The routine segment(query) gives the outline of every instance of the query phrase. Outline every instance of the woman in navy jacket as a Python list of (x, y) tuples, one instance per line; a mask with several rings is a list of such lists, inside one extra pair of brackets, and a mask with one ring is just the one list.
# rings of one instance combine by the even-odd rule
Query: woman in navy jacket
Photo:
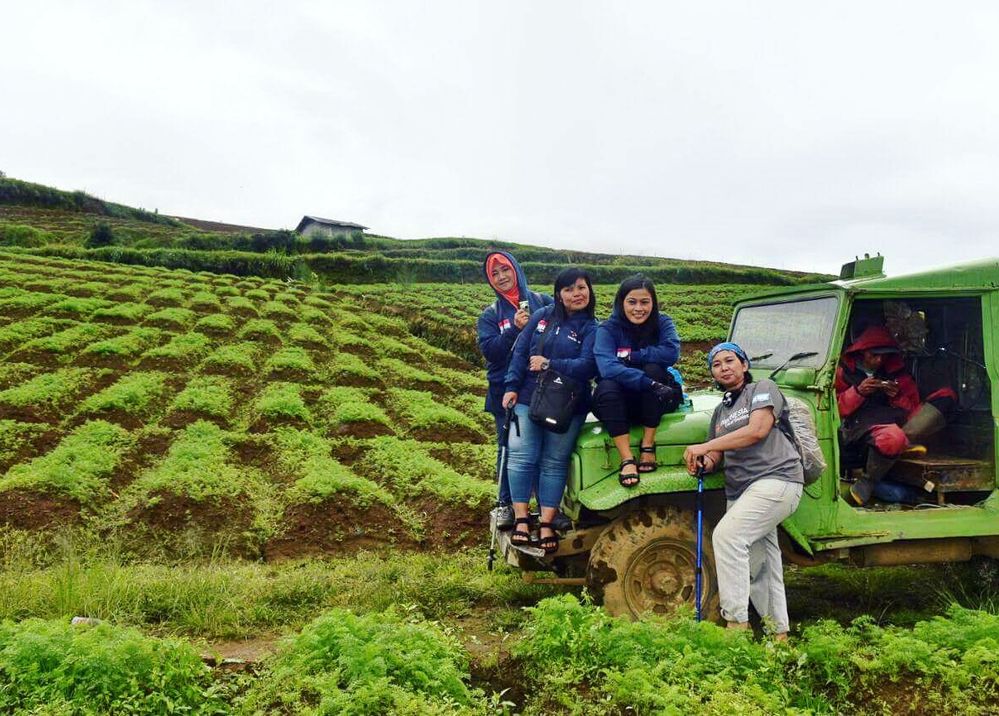
[[(657, 468), (655, 442), (656, 430), (664, 413), (675, 410), (682, 398), (682, 390), (669, 370), (679, 357), (680, 341), (670, 316), (660, 313), (654, 283), (643, 276), (637, 275), (624, 280), (617, 292), (611, 317), (600, 325), (596, 333), (594, 353), (599, 375), (598, 384), (593, 396), (594, 414), (604, 423), (620, 454), (619, 481), (624, 487), (634, 487), (640, 483), (639, 473), (652, 472)], [(640, 443), (640, 461), (636, 462), (630, 444), (630, 426), (636, 423), (643, 425), (643, 434)]]
[[(596, 323), (594, 317), (595, 299), (590, 278), (584, 270), (572, 267), (561, 271), (554, 282), (555, 304), (534, 313), (517, 341), (507, 374), (503, 406), (513, 407), (516, 421), (509, 438), (508, 474), (516, 520), (511, 539), (516, 545), (530, 542), (528, 505), (532, 492), (536, 492), (541, 514), (539, 545), (547, 553), (557, 552), (559, 539), (552, 523), (564, 492), (570, 454), (590, 405), (589, 381), (597, 374), (593, 354)], [(529, 406), (540, 372), (553, 370), (586, 386), (569, 430), (562, 434), (553, 433), (529, 419)]]
[[(504, 418), (502, 402), (506, 376), (515, 342), (534, 311), (552, 304), (552, 297), (529, 290), (526, 277), (520, 265), (512, 255), (502, 250), (488, 253), (483, 264), (484, 276), (496, 294), (496, 300), (483, 311), (477, 322), (478, 346), (486, 361), (488, 388), (484, 409), (494, 416), (498, 443), (502, 438), (501, 431)], [(505, 470), (499, 477), (498, 508), (496, 512), (496, 527), (501, 530), (510, 530), (515, 524), (507, 475)]]

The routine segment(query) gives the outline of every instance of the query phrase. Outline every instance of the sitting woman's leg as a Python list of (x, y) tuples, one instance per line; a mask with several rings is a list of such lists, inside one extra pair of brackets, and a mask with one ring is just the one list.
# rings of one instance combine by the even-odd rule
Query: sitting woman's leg
[(514, 420), (511, 424), (509, 433), (507, 473), (516, 521), (510, 540), (516, 544), (524, 544), (529, 541), (528, 504), (539, 478), (539, 461), (545, 430), (529, 419), (529, 406), (518, 403), (514, 409)]
[(538, 493), (538, 500), (541, 511), (540, 538), (540, 546), (547, 552), (551, 553), (558, 549), (559, 538), (553, 528), (552, 523), (562, 499), (567, 477), (569, 459), (583, 423), (584, 416), (576, 416), (567, 432), (559, 435), (545, 430), (544, 443), (540, 457), (540, 471)]
[(630, 444), (630, 436), (629, 395), (621, 385), (612, 379), (602, 379), (597, 385), (593, 395), (592, 408), (594, 414), (602, 423), (614, 442), (619, 454), (621, 463), (619, 478), (622, 485), (629, 487), (639, 483), (638, 469)]
[[(639, 420), (643, 428), (643, 436), (641, 442), (641, 449), (639, 471), (644, 472), (653, 472), (657, 466), (655, 447), (655, 439), (657, 430), (665, 411), (664, 407), (656, 395), (650, 391), (645, 391), (640, 395), (639, 410)], [(650, 363), (644, 366), (644, 371), (652, 380), (663, 383), (668, 383), (667, 371), (659, 364)]]

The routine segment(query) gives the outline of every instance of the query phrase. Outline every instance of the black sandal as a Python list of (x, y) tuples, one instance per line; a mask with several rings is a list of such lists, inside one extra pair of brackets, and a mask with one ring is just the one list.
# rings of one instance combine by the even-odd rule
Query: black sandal
[[(649, 462), (645, 462), (639, 461), (638, 466), (638, 473), (651, 473), (658, 469), (658, 464), (656, 460)], [(640, 453), (656, 455), (656, 447), (654, 446), (639, 446)]]
[(510, 534), (510, 543), (517, 546), (526, 546), (530, 545), (531, 541), (530, 531), (517, 529), (517, 525), (525, 524), (529, 526), (531, 522), (530, 517), (515, 518), (513, 531)]
[(623, 487), (630, 488), (637, 486), (640, 482), (641, 478), (636, 470), (636, 474), (622, 474), (622, 469), (629, 465), (638, 465), (637, 461), (633, 458), (622, 460), (619, 466), (619, 473), (618, 478), (619, 482)]
[(559, 550), (560, 537), (555, 531), (553, 523), (549, 522), (541, 522), (538, 529), (551, 529), (554, 534), (539, 538), (538, 546), (547, 554), (553, 554)]

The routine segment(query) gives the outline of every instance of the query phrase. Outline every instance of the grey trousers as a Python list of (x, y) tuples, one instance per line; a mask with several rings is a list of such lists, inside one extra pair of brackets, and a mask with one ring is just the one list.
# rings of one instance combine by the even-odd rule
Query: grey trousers
[(712, 541), (717, 569), (721, 614), (727, 622), (747, 622), (750, 601), (774, 633), (786, 633), (789, 628), (781, 555), (777, 535), (777, 526), (797, 509), (803, 485), (776, 479), (761, 479), (754, 482), (736, 499), (727, 503), (727, 511), (713, 531)]

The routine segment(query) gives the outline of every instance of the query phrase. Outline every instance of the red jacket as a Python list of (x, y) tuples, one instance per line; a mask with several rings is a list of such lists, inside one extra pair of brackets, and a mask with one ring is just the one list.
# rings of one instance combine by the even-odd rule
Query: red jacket
[[(845, 351), (837, 368), (835, 379), (838, 406), (841, 418), (853, 417), (855, 421), (863, 419), (862, 413), (871, 413), (871, 419), (879, 420), (873, 424), (896, 421), (880, 419), (896, 411), (904, 421), (919, 409), (920, 401), (917, 385), (905, 367), (899, 346), (883, 326), (870, 326)], [(873, 349), (890, 347), (899, 352), (886, 353), (879, 369), (875, 372), (875, 377), (885, 380), (895, 380), (900, 389), (893, 399), (880, 391), (866, 397), (857, 392), (857, 386), (868, 376), (862, 367), (863, 351)]]

